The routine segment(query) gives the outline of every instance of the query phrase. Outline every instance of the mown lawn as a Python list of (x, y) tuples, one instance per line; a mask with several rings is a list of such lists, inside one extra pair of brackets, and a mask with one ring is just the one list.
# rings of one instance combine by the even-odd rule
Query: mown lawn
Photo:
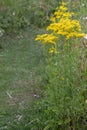
[(39, 32), (35, 29), (36, 28), (30, 27), (28, 29), (23, 32), (19, 33), (17, 36), (13, 36), (11, 35), (5, 36), (1, 39), (0, 40), (0, 44), (2, 45), (2, 49), (0, 49), (0, 130), (3, 129), (8, 129), (8, 123), (9, 125), (12, 121), (20, 119), (22, 116), (22, 110), (29, 108), (33, 103), (35, 101), (39, 98), (42, 93), (42, 90), (40, 89), (43, 85), (42, 78), (42, 73), (44, 73), (44, 66), (45, 68), (44, 61), (44, 54), (43, 54), (41, 46), (34, 41), (34, 39), (38, 32), (39, 33), (41, 33), (41, 29), (40, 32)]

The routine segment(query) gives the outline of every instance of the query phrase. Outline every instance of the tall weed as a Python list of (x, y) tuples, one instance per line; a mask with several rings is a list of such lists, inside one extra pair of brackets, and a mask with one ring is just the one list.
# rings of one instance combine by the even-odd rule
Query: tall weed
[(84, 53), (82, 55), (82, 51), (80, 38), (85, 36), (85, 34), (81, 32), (81, 28), (80, 24), (78, 20), (75, 20), (73, 15), (76, 15), (72, 12), (69, 12), (67, 7), (67, 3), (63, 2), (62, 1), (62, 5), (56, 9), (56, 12), (54, 12), (54, 16), (51, 19), (52, 23), (47, 27), (47, 34), (38, 35), (36, 39), (37, 41), (41, 41), (42, 43), (46, 48), (46, 52), (48, 56), (47, 62), (48, 64), (46, 67), (46, 75), (48, 79), (48, 83), (46, 84), (45, 89), (44, 97), (40, 103), (36, 106), (36, 110), (38, 110), (38, 115), (36, 118), (39, 120), (37, 124), (39, 126), (37, 130), (39, 129), (50, 130), (58, 130), (56, 129), (63, 130), (71, 129), (74, 130), (79, 130), (82, 124), (81, 125), (79, 120), (84, 119), (84, 115), (86, 112), (86, 99), (84, 95), (84, 92), (86, 92), (86, 78), (84, 74), (86, 71), (86, 67), (82, 72), (81, 64), (85, 64), (84, 63), (81, 58)]

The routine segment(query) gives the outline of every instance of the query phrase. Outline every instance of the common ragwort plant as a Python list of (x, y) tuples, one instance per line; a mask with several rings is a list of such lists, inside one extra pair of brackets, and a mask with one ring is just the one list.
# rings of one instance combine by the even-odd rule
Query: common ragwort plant
[(60, 6), (61, 7), (58, 7), (54, 13), (53, 17), (51, 17), (51, 23), (47, 28), (47, 33), (45, 34), (37, 35), (37, 36), (35, 40), (38, 41), (42, 42), (42, 43), (47, 48), (45, 48), (48, 55), (46, 70), (46, 74), (48, 82), (46, 85), (46, 87), (44, 99), (42, 99), (44, 103), (40, 103), (38, 107), (39, 108), (40, 106), (40, 111), (38, 112), (40, 117), (39, 125), (42, 129), (47, 130), (65, 130), (69, 129), (76, 130), (80, 128), (81, 124), (78, 125), (80, 118), (84, 116), (85, 110), (84, 112), (85, 106), (85, 100), (86, 100), (83, 93), (84, 93), (86, 81), (84, 79), (81, 70), (81, 66), (80, 54), (81, 48), (80, 39), (86, 35), (82, 32), (80, 23), (78, 20), (74, 19), (75, 14), (72, 12), (68, 11), (68, 3), (64, 2), (62, 2)]

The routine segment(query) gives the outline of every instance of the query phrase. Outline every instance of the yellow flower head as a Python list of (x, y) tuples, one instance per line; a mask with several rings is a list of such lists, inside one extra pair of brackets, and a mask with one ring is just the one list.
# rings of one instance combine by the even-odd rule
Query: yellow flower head
[(55, 53), (55, 48), (53, 47), (49, 49), (49, 53)]
[(67, 11), (68, 9), (68, 8), (62, 5), (59, 7), (59, 10), (63, 11)]
[[(72, 19), (72, 15), (74, 15), (74, 13), (73, 12), (69, 12), (67, 7), (67, 3), (66, 2), (62, 2), (60, 6), (58, 7), (54, 13), (53, 17), (50, 18), (52, 19), (50, 19), (52, 23), (47, 27), (47, 31), (50, 31), (50, 33), (48, 34), (37, 35), (37, 38), (34, 40), (39, 41), (40, 41), (44, 44), (48, 44), (49, 43), (53, 44), (57, 44), (57, 41), (60, 36), (63, 36), (65, 39), (66, 40), (73, 38), (77, 38), (84, 37), (85, 35), (85, 34), (81, 32), (81, 26), (78, 20), (76, 20)], [(48, 51), (51, 53), (55, 52), (53, 51), (57, 52), (54, 48), (52, 48)]]
[(64, 6), (68, 4), (68, 2), (63, 2), (60, 4)]
[(39, 41), (40, 41), (44, 44), (48, 43), (55, 44), (57, 43), (55, 42), (57, 38), (58, 40), (58, 37), (53, 35), (54, 34), (43, 34), (41, 35), (37, 35), (37, 38), (34, 40)]
[(60, 79), (64, 81), (65, 80), (63, 76), (62, 78)]

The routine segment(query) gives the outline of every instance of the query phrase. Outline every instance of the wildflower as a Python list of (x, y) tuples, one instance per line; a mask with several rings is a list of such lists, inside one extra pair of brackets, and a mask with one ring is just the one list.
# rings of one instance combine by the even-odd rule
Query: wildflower
[(64, 46), (67, 46), (66, 42), (65, 44), (64, 42)]
[(85, 5), (83, 2), (82, 6), (84, 7)]
[(32, 95), (37, 98), (41, 97), (40, 96), (36, 94)]
[[(49, 43), (53, 44), (57, 44), (58, 38), (61, 36), (63, 36), (65, 39), (66, 40), (73, 38), (78, 38), (83, 37), (87, 38), (87, 36), (85, 36), (85, 34), (81, 32), (81, 28), (80, 24), (78, 20), (72, 19), (72, 15), (74, 15), (74, 13), (73, 12), (69, 12), (67, 7), (67, 3), (66, 2), (62, 2), (60, 7), (58, 7), (54, 13), (53, 17), (50, 18), (52, 19), (50, 19), (52, 23), (48, 26), (46, 30), (49, 32), (50, 30), (50, 34), (46, 34), (38, 35), (36, 39), (34, 40), (39, 41), (40, 41), (44, 44), (48, 44)], [(58, 53), (55, 49), (51, 48), (49, 51), (49, 53)]]
[(85, 20), (87, 20), (87, 16), (82, 18)]
[(41, 35), (37, 35), (37, 38), (34, 40), (39, 41), (40, 41), (44, 44), (48, 43), (55, 44), (56, 44), (55, 40), (59, 38), (57, 37), (52, 34), (43, 34)]
[(50, 21), (53, 22), (55, 22), (57, 20), (53, 17), (51, 17)]
[(62, 2), (61, 5), (66, 6), (68, 3), (69, 2)]
[(85, 101), (86, 105), (87, 103), (87, 98)]
[(14, 11), (12, 15), (15, 16), (15, 12)]
[(62, 78), (60, 79), (64, 81), (65, 80), (63, 76)]
[(49, 49), (49, 53), (55, 53), (55, 48), (53, 47)]
[(73, 13), (69, 12), (67, 12), (63, 14), (63, 17), (68, 18), (69, 18), (75, 13), (71, 12)]
[(64, 13), (65, 12), (60, 11), (56, 11), (55, 13), (54, 11), (54, 16), (57, 20), (57, 18), (61, 18)]
[(59, 22), (58, 23), (56, 22), (51, 24), (47, 27), (47, 31), (50, 30), (54, 32), (59, 35), (62, 35), (66, 37), (66, 39), (69, 39), (73, 37), (82, 37), (86, 34), (82, 33), (79, 32), (81, 32), (81, 28), (80, 23), (76, 20), (71, 20), (67, 18), (65, 19), (61, 18)]
[(87, 34), (85, 34), (84, 39), (86, 39), (87, 41)]
[(68, 10), (68, 8), (64, 6), (60, 6), (59, 9), (59, 10), (64, 11)]
[(59, 64), (56, 62), (53, 64), (56, 66)]
[(1, 29), (0, 31), (0, 37), (4, 36), (3, 35), (3, 31)]

